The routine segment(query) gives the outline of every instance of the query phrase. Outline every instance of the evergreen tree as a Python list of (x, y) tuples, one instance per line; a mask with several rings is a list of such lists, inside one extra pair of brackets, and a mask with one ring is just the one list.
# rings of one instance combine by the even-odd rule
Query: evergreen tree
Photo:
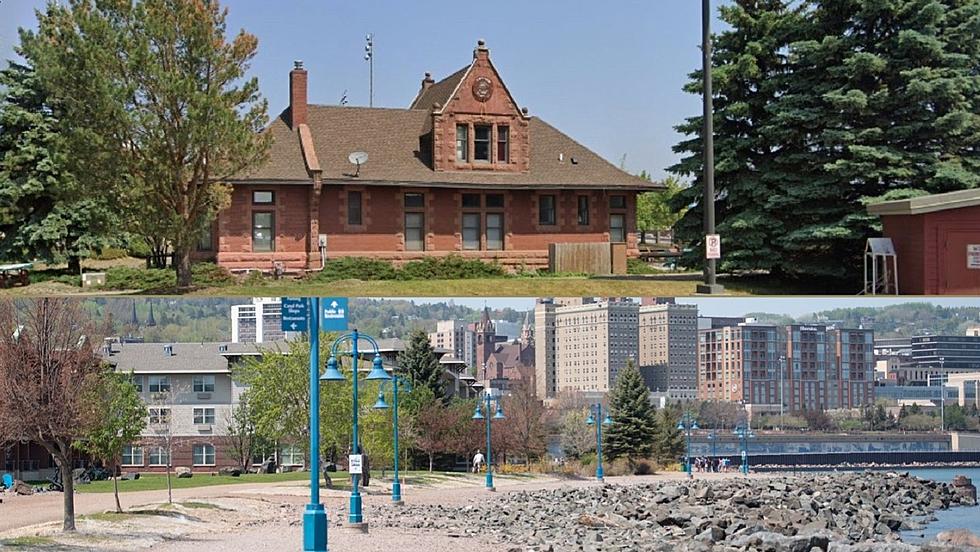
[(50, 262), (68, 262), (71, 272), (78, 273), (81, 259), (98, 252), (117, 241), (111, 237), (115, 218), (108, 206), (109, 195), (103, 194), (86, 194), (68, 169), (68, 156), (56, 112), (32, 67), (11, 62), (8, 67), (0, 72), (0, 87), (4, 92), (0, 97), (0, 259), (25, 261), (38, 259)]
[[(789, 7), (792, 2), (781, 0), (738, 0), (719, 8), (721, 18), (731, 28), (715, 37), (712, 51), (713, 71), (715, 147), (716, 161), (715, 173), (717, 230), (723, 239), (722, 270), (760, 269), (778, 270), (780, 257), (771, 238), (785, 232), (780, 220), (772, 215), (775, 207), (770, 196), (770, 187), (785, 176), (773, 162), (779, 156), (780, 143), (759, 132), (759, 126), (768, 119), (770, 106), (786, 87), (786, 47), (796, 39), (800, 29), (801, 15), (799, 9)], [(699, 265), (703, 256), (703, 116), (689, 118), (675, 129), (688, 137), (673, 147), (674, 151), (683, 156), (679, 163), (669, 168), (671, 173), (694, 178), (693, 185), (676, 194), (670, 204), (677, 213), (691, 206), (674, 228), (679, 239), (694, 244), (683, 262), (692, 266)], [(703, 70), (691, 72), (691, 80), (683, 89), (689, 93), (702, 95)]]
[(426, 387), (431, 391), (433, 396), (443, 401), (448, 400), (442, 378), (443, 370), (439, 363), (432, 346), (429, 341), (427, 334), (421, 329), (417, 329), (410, 334), (408, 347), (398, 355), (398, 364), (408, 375), (414, 387)]
[(660, 462), (672, 462), (677, 460), (685, 451), (685, 443), (683, 431), (677, 428), (679, 416), (668, 408), (663, 408), (657, 413), (656, 420), (656, 456)]
[(635, 457), (645, 457), (651, 455), (654, 449), (656, 425), (653, 408), (648, 399), (649, 391), (636, 367), (630, 360), (624, 369), (620, 370), (613, 389), (609, 396), (609, 413), (612, 423), (603, 433), (604, 440), (603, 451), (611, 458), (626, 456), (632, 461)]

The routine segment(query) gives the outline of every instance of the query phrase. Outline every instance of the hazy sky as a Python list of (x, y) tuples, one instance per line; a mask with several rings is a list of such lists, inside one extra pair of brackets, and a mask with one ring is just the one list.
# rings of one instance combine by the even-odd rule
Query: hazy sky
[[(634, 173), (644, 169), (659, 178), (676, 159), (670, 148), (680, 139), (672, 129), (686, 117), (700, 113), (700, 98), (681, 91), (689, 72), (700, 65), (700, 3), (693, 0), (618, 0), (609, 3), (590, 0), (497, 0), (491, 3), (423, 0), (380, 0), (365, 2), (330, 0), (225, 0), (230, 10), (229, 31), (244, 28), (259, 38), (259, 52), (252, 67), (274, 116), (287, 106), (287, 75), (295, 59), (303, 59), (310, 72), (310, 99), (312, 103), (337, 104), (346, 91), (350, 105), (368, 105), (368, 65), (363, 59), (365, 33), (375, 34), (375, 106), (408, 107), (428, 70), (439, 80), (469, 63), (478, 38), (486, 39), (493, 61), (518, 103), (616, 164), (626, 155), (625, 167)], [(12, 57), (18, 27), (35, 27), (34, 9), (44, 5), (46, 0), (0, 0), (0, 59)]]
[[(980, 298), (944, 298), (940, 299), (898, 298), (842, 298), (838, 297), (828, 298), (816, 297), (794, 298), (772, 298), (768, 297), (748, 298), (729, 298), (677, 297), (677, 303), (698, 304), (700, 316), (739, 316), (754, 312), (762, 312), (787, 315), (795, 317), (821, 311), (839, 308), (860, 307), (883, 307), (888, 305), (915, 302), (923, 302), (950, 307), (962, 306), (980, 307)], [(509, 307), (519, 310), (533, 309), (535, 298), (451, 298), (457, 304), (479, 309), (486, 304), (492, 309)], [(434, 303), (450, 301), (450, 298), (404, 298), (419, 303)]]

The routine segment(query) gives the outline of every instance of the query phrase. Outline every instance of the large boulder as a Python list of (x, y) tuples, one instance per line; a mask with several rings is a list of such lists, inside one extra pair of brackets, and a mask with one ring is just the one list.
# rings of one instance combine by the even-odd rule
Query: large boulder
[(958, 547), (965, 547), (980, 548), (980, 537), (967, 529), (953, 529), (955, 530), (945, 531), (938, 533), (935, 540), (940, 543)]
[(177, 478), (191, 478), (193, 474), (192, 469), (185, 467), (176, 467), (174, 470)]
[(242, 470), (237, 467), (226, 466), (219, 469), (219, 474), (225, 476), (238, 477), (242, 474)]
[(20, 480), (15, 480), (12, 489), (16, 494), (21, 495), (30, 495), (34, 494), (33, 486), (24, 482)]

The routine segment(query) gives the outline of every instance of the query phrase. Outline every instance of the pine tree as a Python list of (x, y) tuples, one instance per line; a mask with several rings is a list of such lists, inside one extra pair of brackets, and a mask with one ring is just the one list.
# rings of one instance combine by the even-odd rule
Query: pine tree
[(649, 390), (631, 360), (624, 369), (620, 370), (613, 389), (609, 397), (609, 413), (612, 423), (604, 432), (603, 451), (611, 458), (626, 456), (631, 460), (637, 457), (645, 457), (651, 455), (654, 450), (656, 423), (654, 417), (654, 410), (648, 399)]
[(0, 87), (4, 92), (0, 97), (0, 257), (10, 260), (28, 260), (39, 259), (50, 262), (68, 262), (70, 271), (78, 273), (81, 259), (96, 253), (118, 241), (112, 237), (116, 219), (108, 204), (109, 197), (105, 194), (85, 194), (68, 168), (68, 156), (64, 140), (60, 134), (57, 114), (33, 68), (12, 62), (0, 74)]
[(663, 408), (658, 413), (656, 417), (657, 426), (656, 430), (656, 456), (660, 462), (672, 462), (678, 459), (685, 449), (684, 435), (681, 430), (677, 428), (679, 417), (668, 408)]
[[(769, 118), (769, 106), (786, 89), (786, 47), (799, 36), (801, 13), (783, 0), (739, 0), (719, 8), (721, 17), (731, 28), (715, 37), (712, 52), (716, 167), (715, 173), (717, 230), (723, 239), (722, 270), (758, 269), (778, 270), (780, 257), (771, 238), (784, 232), (780, 219), (772, 216), (770, 187), (784, 176), (773, 164), (781, 145), (759, 131), (759, 126)], [(703, 250), (703, 116), (689, 118), (675, 129), (689, 137), (673, 147), (674, 151), (684, 157), (668, 170), (677, 175), (694, 177), (693, 185), (679, 192), (670, 203), (676, 212), (692, 205), (675, 227), (678, 239), (694, 244), (683, 262), (692, 266), (700, 264)], [(683, 88), (689, 93), (701, 95), (703, 71), (697, 70), (690, 74), (691, 81)]]
[(424, 386), (432, 392), (433, 396), (443, 401), (447, 399), (443, 378), (443, 370), (439, 363), (427, 335), (422, 329), (411, 332), (408, 347), (398, 355), (398, 364), (408, 375), (414, 387)]

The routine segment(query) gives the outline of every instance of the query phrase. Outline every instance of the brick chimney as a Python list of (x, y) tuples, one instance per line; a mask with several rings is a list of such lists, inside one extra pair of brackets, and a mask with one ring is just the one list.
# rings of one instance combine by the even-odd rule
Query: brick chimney
[(425, 91), (435, 83), (434, 79), (432, 77), (431, 73), (426, 72), (423, 79), (421, 85), (421, 89), (423, 93)]
[(476, 47), (473, 54), (474, 59), (480, 59), (485, 60), (489, 59), (489, 50), (486, 46), (485, 40), (479, 39)]
[(294, 62), (294, 68), (290, 73), (290, 127), (295, 130), (299, 125), (307, 123), (307, 114), (308, 110), (307, 93), (308, 73), (303, 67), (303, 63), (300, 59)]

